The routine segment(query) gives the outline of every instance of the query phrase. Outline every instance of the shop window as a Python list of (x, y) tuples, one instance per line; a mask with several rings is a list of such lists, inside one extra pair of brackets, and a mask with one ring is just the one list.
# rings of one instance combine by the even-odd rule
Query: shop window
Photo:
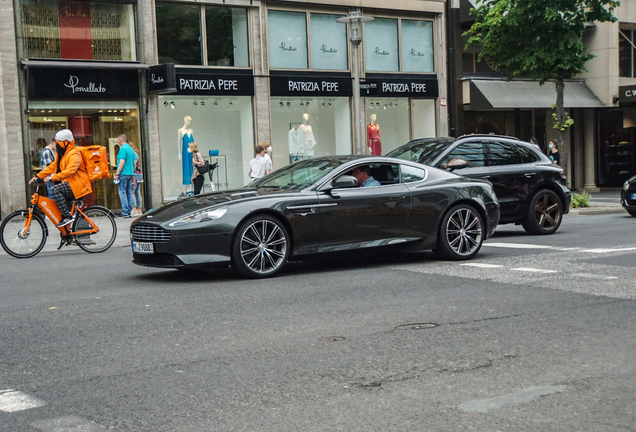
[(335, 21), (343, 15), (269, 10), (268, 15), (270, 67), (276, 69), (304, 69), (327, 70), (348, 70), (348, 43), (345, 25)]
[(370, 155), (384, 155), (415, 138), (436, 137), (436, 123), (435, 104), (434, 100), (430, 100), (403, 98), (372, 98), (366, 97), (365, 102), (367, 123), (366, 130), (366, 144)]
[(92, 2), (61, 0), (21, 0), (21, 23), (24, 52), (21, 54), (26, 58), (43, 58), (130, 61), (136, 60), (134, 17), (133, 5), (129, 4), (101, 2)]
[(306, 13), (269, 10), (268, 15), (270, 68), (308, 69), (306, 18)]
[(408, 72), (434, 72), (433, 39), (433, 25), (432, 21), (402, 20), (402, 70)]
[[(161, 156), (161, 168), (163, 187), (163, 200), (168, 201), (175, 200), (182, 193), (194, 190), (191, 180), (192, 170), (191, 156), (187, 151), (189, 142), (193, 141), (197, 144), (202, 155), (212, 163), (219, 162), (213, 174), (214, 190), (224, 190), (242, 187), (248, 183), (248, 170), (249, 162), (254, 156), (254, 139), (252, 109), (252, 98), (248, 96), (229, 97), (159, 96), (159, 113)], [(209, 178), (206, 174), (203, 192), (210, 192), (212, 188)]]
[(636, 50), (636, 30), (621, 29), (619, 32), (619, 77), (627, 77), (631, 78), (636, 77), (636, 73), (634, 65), (636, 59), (634, 54)]
[(156, 1), (157, 36), (159, 63), (173, 63), (181, 65), (200, 65), (230, 67), (249, 67), (248, 28), (247, 9), (221, 6), (208, 6)]
[(364, 25), (364, 43), (366, 70), (377, 72), (403, 72), (434, 73), (434, 47), (433, 22), (428, 20), (415, 20), (384, 18), (376, 18)]
[(272, 124), (272, 154), (274, 170), (293, 162), (319, 156), (348, 155), (352, 153), (352, 129), (349, 99), (344, 97), (336, 98), (302, 98), (292, 97), (288, 98), (271, 98)]
[(365, 49), (366, 69), (369, 71), (399, 71), (398, 40), (398, 19), (392, 19), (376, 18), (375, 20), (365, 24)]
[[(143, 155), (141, 147), (138, 111), (136, 103), (124, 102), (106, 102), (102, 103), (37, 101), (29, 103), (29, 141), (31, 145), (31, 160), (33, 175), (42, 170), (40, 165), (42, 150), (54, 137), (56, 132), (67, 127), (72, 131), (77, 146), (99, 145), (106, 146), (111, 176), (115, 173), (117, 163), (116, 159), (119, 149), (117, 138), (122, 133), (127, 135), (129, 142), (137, 147), (143, 166)], [(85, 198), (86, 203), (90, 205), (95, 204), (103, 206), (115, 211), (121, 207), (116, 187), (109, 178), (96, 181), (92, 183), (93, 193)]]

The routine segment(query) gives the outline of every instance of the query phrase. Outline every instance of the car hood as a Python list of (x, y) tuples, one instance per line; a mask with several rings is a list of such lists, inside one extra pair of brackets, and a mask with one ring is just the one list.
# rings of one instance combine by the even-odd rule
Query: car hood
[(250, 201), (257, 200), (274, 195), (297, 195), (300, 191), (283, 190), (275, 188), (264, 188), (252, 189), (245, 188), (234, 190), (204, 194), (183, 199), (162, 205), (146, 213), (136, 221), (150, 221), (158, 223), (174, 220), (186, 214), (207, 208), (229, 204), (241, 201)]

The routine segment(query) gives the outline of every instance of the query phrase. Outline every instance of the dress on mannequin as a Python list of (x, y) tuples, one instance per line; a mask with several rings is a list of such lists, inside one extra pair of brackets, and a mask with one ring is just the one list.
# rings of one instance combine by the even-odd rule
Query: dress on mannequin
[(188, 152), (189, 144), (194, 141), (192, 132), (185, 132), (182, 136), (182, 155), (181, 159), (182, 163), (182, 185), (191, 185), (192, 183), (193, 166), (192, 161), (192, 155)]
[(303, 144), (304, 150), (304, 157), (314, 157), (314, 148), (316, 144), (316, 141), (314, 137), (313, 131), (311, 126), (306, 124), (302, 124), (297, 127), (302, 133)]
[(382, 155), (382, 149), (380, 131), (380, 126), (374, 123), (370, 123), (367, 127), (367, 136), (368, 146), (371, 150), (372, 155)]

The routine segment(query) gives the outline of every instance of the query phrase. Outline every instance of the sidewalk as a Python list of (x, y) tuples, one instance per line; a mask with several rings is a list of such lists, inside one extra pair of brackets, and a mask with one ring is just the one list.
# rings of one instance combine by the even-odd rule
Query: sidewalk
[(582, 208), (570, 209), (570, 211), (566, 216), (583, 216), (590, 215), (613, 214), (627, 213), (620, 203), (620, 195), (621, 189), (617, 188), (602, 190), (600, 192), (592, 193), (589, 201), (590, 207)]

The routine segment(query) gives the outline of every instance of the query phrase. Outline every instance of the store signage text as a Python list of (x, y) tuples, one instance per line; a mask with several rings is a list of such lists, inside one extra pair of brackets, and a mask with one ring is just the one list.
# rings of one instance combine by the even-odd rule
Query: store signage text
[(339, 83), (330, 81), (321, 81), (320, 83), (317, 81), (303, 81), (303, 82), (288, 80), (288, 90), (291, 92), (339, 92)]
[(237, 91), (239, 90), (238, 80), (216, 79), (191, 79), (179, 78), (179, 90), (197, 90), (208, 91), (212, 90)]
[(105, 93), (107, 89), (100, 83), (98, 88), (93, 81), (89, 83), (87, 87), (79, 87), (79, 77), (72, 75), (70, 75), (69, 80), (69, 84), (64, 84), (64, 86), (71, 89), (73, 94), (78, 93)]
[(416, 82), (409, 83), (392, 83), (382, 82), (382, 91), (385, 93), (426, 93), (426, 83), (414, 83)]
[(158, 76), (158, 78), (154, 73), (152, 74), (151, 75), (151, 81), (153, 84), (157, 84), (162, 83), (164, 82), (164, 78), (162, 76)]
[(632, 86), (620, 86), (618, 90), (618, 94), (619, 96), (618, 100), (622, 103), (627, 103), (633, 105), (636, 101), (636, 87)]
[(629, 97), (635, 97), (636, 95), (636, 89), (634, 90), (626, 90), (625, 93), (625, 97), (631, 98)]
[(332, 48), (327, 48), (327, 47), (324, 43), (319, 50), (323, 52), (324, 53), (336, 53), (338, 52), (336, 49)]
[(410, 50), (410, 52), (411, 56), (416, 57), (424, 57), (425, 55), (425, 54), (419, 51), (416, 52), (416, 50), (414, 48)]
[(375, 47), (375, 50), (373, 52), (377, 55), (381, 55), (385, 56), (390, 55), (390, 53), (384, 50), (380, 50), (380, 48), (379, 47)]
[(294, 52), (298, 49), (290, 45), (289, 47), (283, 42), (282, 42), (279, 47), (282, 51), (287, 51)]

